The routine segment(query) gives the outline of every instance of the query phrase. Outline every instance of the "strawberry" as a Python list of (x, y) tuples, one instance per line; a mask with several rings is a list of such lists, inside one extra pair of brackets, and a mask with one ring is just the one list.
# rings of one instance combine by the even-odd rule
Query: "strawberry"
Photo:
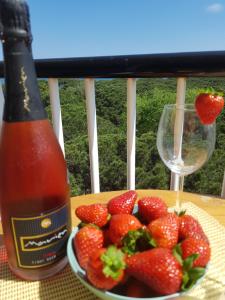
[(132, 190), (131, 190), (124, 193), (109, 200), (107, 207), (108, 207), (108, 210), (111, 215), (118, 214), (132, 214), (132, 213), (136, 199), (137, 199), (137, 195), (136, 191)]
[(202, 227), (198, 221), (198, 220), (193, 217), (194, 216), (183, 214), (186, 212), (181, 212), (181, 214), (179, 217), (179, 240), (183, 240), (189, 237), (193, 237), (196, 239), (198, 239), (206, 241), (208, 243), (209, 243), (208, 239), (203, 230)]
[(151, 236), (155, 241), (157, 247), (168, 248), (172, 249), (177, 243), (178, 241), (179, 223), (179, 219), (177, 215), (173, 213), (169, 213), (165, 216), (157, 219), (151, 222), (147, 227)]
[(73, 243), (77, 258), (79, 263), (82, 268), (86, 270), (89, 257), (94, 250), (98, 249), (103, 247), (103, 232), (99, 229), (93, 226), (89, 225), (87, 225), (78, 231), (73, 240)]
[(168, 295), (176, 292), (180, 290), (182, 282), (182, 268), (180, 264), (173, 255), (171, 249), (159, 248), (156, 248), (139, 253), (135, 254), (127, 259), (127, 270), (128, 274), (143, 282), (147, 285), (154, 291), (160, 295)]
[(112, 242), (118, 246), (121, 246), (122, 244), (122, 240), (127, 233), (131, 230), (135, 230), (141, 228), (142, 226), (140, 222), (135, 216), (127, 214), (116, 214), (111, 217), (109, 225), (109, 236)]
[(203, 124), (211, 124), (215, 121), (217, 117), (221, 112), (224, 106), (224, 99), (222, 96), (215, 93), (206, 92), (200, 94), (196, 97), (195, 104), (197, 114)]
[(126, 266), (125, 261), (125, 257), (121, 250), (117, 249), (116, 247), (112, 245), (107, 248), (102, 248), (97, 250), (93, 252), (89, 259), (87, 270), (87, 278), (96, 288), (110, 290), (117, 285), (123, 280), (124, 274), (124, 270)]
[(198, 254), (198, 257), (194, 260), (193, 265), (193, 267), (205, 267), (209, 261), (210, 259), (210, 253), (211, 253), (210, 249), (209, 244), (204, 241), (205, 240), (199, 240), (191, 237), (186, 239), (181, 243), (182, 257), (184, 259), (185, 259), (191, 255), (194, 254)]
[(130, 277), (124, 286), (124, 294), (129, 297), (140, 298), (144, 298), (152, 296), (153, 293), (152, 292), (147, 285), (133, 277)]
[(100, 204), (96, 203), (98, 204), (84, 205), (82, 205), (78, 207), (75, 211), (76, 216), (83, 222), (86, 223), (92, 223), (100, 227), (103, 227), (108, 221), (108, 212), (107, 208), (104, 204)]
[(166, 215), (167, 213), (167, 206), (163, 200), (161, 198), (157, 197), (144, 197), (138, 201), (138, 213), (143, 220), (144, 222), (148, 223), (158, 218)]

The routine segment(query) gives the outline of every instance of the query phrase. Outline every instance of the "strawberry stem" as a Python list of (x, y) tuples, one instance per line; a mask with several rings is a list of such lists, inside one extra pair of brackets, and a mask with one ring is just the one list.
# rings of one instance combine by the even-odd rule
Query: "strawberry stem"
[(100, 229), (100, 227), (95, 224), (91, 223), (86, 223), (82, 221), (82, 223), (81, 221), (78, 225), (79, 230), (80, 229), (86, 226), (92, 227), (95, 228)]
[(175, 213), (178, 217), (182, 216), (186, 214), (186, 210), (184, 209), (180, 211), (178, 212), (179, 211), (175, 211)]
[(199, 279), (205, 274), (205, 268), (196, 267), (191, 269), (188, 272), (186, 271), (183, 272), (183, 279), (181, 289), (182, 291), (186, 291), (193, 287), (194, 285), (197, 281)]
[(181, 245), (179, 244), (177, 244), (172, 250), (174, 256), (181, 265), (183, 265), (182, 252)]
[(125, 254), (131, 255), (139, 251), (139, 247), (138, 243), (141, 242), (147, 246), (147, 248), (154, 247), (156, 247), (156, 243), (155, 241), (150, 235), (148, 231), (142, 228), (141, 228), (137, 230), (130, 230), (125, 236), (122, 241), (123, 247), (122, 249)]
[(191, 270), (193, 266), (194, 261), (199, 257), (199, 254), (195, 253), (196, 254), (193, 254), (189, 256), (184, 260), (183, 261), (183, 268), (187, 271)]
[(197, 95), (202, 94), (208, 94), (222, 96), (222, 97), (224, 96), (224, 92), (220, 91), (216, 91), (213, 87), (208, 87), (206, 88), (197, 90)]
[(173, 249), (173, 254), (180, 264), (181, 264), (183, 272), (181, 291), (186, 291), (193, 287), (197, 280), (203, 276), (205, 272), (205, 268), (197, 267), (193, 268), (193, 264), (195, 260), (199, 257), (199, 254), (195, 253), (189, 256), (185, 259), (182, 259), (182, 249), (180, 244), (177, 244)]
[(103, 263), (104, 267), (103, 268), (103, 272), (106, 277), (110, 277), (116, 280), (119, 276), (120, 275), (122, 270), (126, 268), (125, 260), (125, 256), (123, 252), (115, 247), (114, 245), (110, 245), (107, 249), (101, 256), (100, 258)]

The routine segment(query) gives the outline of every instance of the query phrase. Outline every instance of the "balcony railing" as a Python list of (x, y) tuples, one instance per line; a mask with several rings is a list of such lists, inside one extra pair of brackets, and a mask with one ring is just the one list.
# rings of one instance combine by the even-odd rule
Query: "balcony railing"
[[(62, 122), (59, 93), (58, 78), (83, 78), (85, 82), (85, 90), (87, 110), (87, 115), (89, 146), (91, 181), (92, 192), (97, 194), (100, 190), (98, 154), (98, 144), (95, 97), (95, 78), (127, 78), (127, 189), (135, 189), (135, 150), (136, 128), (136, 78), (149, 78), (154, 77), (158, 78), (171, 77), (177, 78), (177, 91), (176, 102), (180, 104), (185, 103), (186, 81), (188, 77), (206, 77), (208, 76), (221, 77), (225, 76), (225, 51), (215, 51), (213, 52), (201, 52), (139, 55), (113, 56), (77, 58), (49, 59), (35, 60), (37, 75), (40, 78), (48, 78), (50, 98), (52, 113), (52, 118), (54, 130), (64, 154), (64, 144)], [(170, 188), (177, 191), (179, 178), (175, 174), (171, 174), (171, 181)], [(0, 89), (0, 114), (2, 114), (2, 110), (4, 99), (1, 87)], [(222, 185), (221, 197), (225, 199), (225, 173)], [(3, 70), (3, 63), (0, 63), (0, 77), (4, 77)]]

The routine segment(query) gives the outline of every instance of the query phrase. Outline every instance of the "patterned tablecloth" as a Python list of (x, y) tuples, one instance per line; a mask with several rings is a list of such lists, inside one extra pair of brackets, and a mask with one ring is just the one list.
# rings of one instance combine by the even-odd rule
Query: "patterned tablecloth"
[[(23, 281), (15, 277), (10, 271), (8, 266), (6, 253), (4, 247), (0, 247), (0, 300), (53, 300), (71, 300), (96, 300), (97, 298), (86, 289), (74, 275), (69, 266), (68, 266), (59, 274), (47, 280), (32, 282)], [(202, 225), (210, 241), (212, 252), (209, 268), (202, 282), (187, 295), (189, 295), (198, 299), (219, 300), (225, 299), (225, 228), (216, 220), (194, 204), (189, 202), (182, 205), (187, 211), (189, 213), (196, 217)]]

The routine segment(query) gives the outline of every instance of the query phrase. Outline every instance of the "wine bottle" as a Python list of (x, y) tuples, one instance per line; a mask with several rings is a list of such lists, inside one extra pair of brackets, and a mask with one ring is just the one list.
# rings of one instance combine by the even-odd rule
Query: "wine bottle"
[(25, 280), (39, 280), (53, 275), (62, 269), (67, 264), (66, 249), (67, 240), (70, 230), (69, 188), (67, 181), (67, 172), (65, 160), (42, 103), (40, 96), (31, 49), (32, 35), (31, 37), (29, 11), (26, 2), (21, 0), (0, 0), (0, 23), (1, 39), (3, 44), (5, 79), (5, 100), (0, 145), (0, 206), (4, 237), (4, 241), (8, 257), (8, 262), (11, 269), (16, 275)]

